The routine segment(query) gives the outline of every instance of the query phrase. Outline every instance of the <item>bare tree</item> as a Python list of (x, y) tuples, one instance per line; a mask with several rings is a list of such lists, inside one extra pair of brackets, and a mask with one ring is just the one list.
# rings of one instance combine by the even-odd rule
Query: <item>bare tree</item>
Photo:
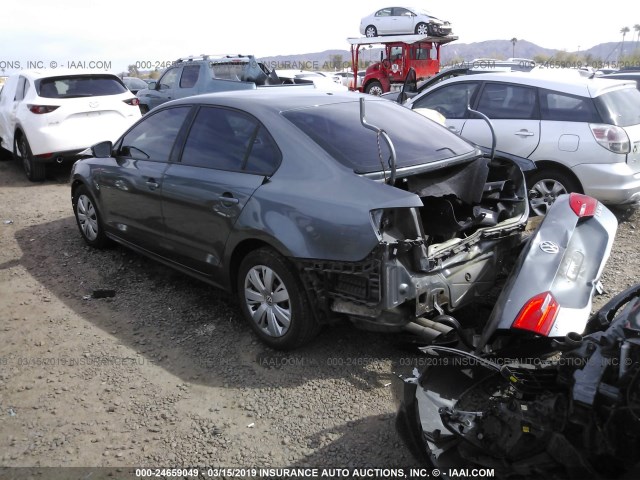
[(514, 37), (510, 40), (512, 44), (512, 58), (515, 58), (515, 46), (518, 41), (518, 39)]

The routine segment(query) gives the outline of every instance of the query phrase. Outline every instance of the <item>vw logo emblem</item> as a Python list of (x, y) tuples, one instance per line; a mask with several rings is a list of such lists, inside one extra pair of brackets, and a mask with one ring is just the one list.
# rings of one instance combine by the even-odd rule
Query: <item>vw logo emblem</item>
[(559, 251), (559, 246), (553, 242), (549, 241), (543, 241), (540, 245), (540, 249), (544, 252), (550, 254), (557, 254)]
[(95, 101), (93, 101), (89, 102), (90, 109), (91, 108), (97, 108), (99, 106), (99, 102)]

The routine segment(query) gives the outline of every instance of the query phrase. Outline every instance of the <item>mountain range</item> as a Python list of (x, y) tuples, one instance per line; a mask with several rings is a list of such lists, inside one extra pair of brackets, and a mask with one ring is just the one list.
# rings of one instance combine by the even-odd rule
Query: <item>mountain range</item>
[[(466, 43), (452, 42), (443, 46), (441, 50), (441, 65), (464, 60), (468, 61), (478, 58), (486, 58), (505, 59), (510, 57), (527, 58), (532, 59), (536, 56), (541, 55), (551, 58), (555, 56), (560, 52), (564, 54), (575, 54), (582, 58), (589, 58), (606, 63), (618, 62), (622, 42), (602, 43), (585, 50), (571, 52), (541, 47), (525, 40), (518, 40), (514, 46), (510, 40), (491, 40), (482, 42)], [(270, 67), (278, 69), (337, 70), (347, 67), (351, 59), (351, 51), (339, 49), (313, 53), (272, 56), (260, 58)], [(366, 62), (379, 60), (382, 48), (365, 49), (360, 53), (360, 59)], [(637, 50), (636, 41), (624, 41), (624, 53), (629, 54)]]

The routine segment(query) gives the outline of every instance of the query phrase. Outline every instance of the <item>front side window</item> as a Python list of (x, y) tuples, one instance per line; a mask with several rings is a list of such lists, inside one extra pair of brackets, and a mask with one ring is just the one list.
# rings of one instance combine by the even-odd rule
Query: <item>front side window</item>
[(397, 8), (394, 8), (394, 16), (412, 16), (412, 12), (404, 8), (399, 7), (395, 7)]
[(178, 67), (168, 69), (160, 79), (158, 83), (160, 90), (166, 89), (170, 89), (174, 88), (177, 84), (178, 80), (178, 76), (180, 72), (180, 68)]
[(280, 154), (272, 138), (261, 123), (254, 118), (242, 112), (223, 108), (211, 107), (202, 107), (197, 114), (187, 138), (182, 155), (182, 163), (189, 165), (231, 171), (240, 171), (265, 175), (269, 175), (273, 173), (279, 164)]
[(438, 111), (447, 118), (452, 119), (462, 119), (467, 117), (467, 108), (472, 102), (474, 93), (479, 85), (474, 82), (464, 82), (451, 84), (438, 89), (426, 94), (414, 102), (412, 108), (427, 108)]
[(487, 83), (481, 93), (477, 109), (492, 119), (534, 119), (538, 117), (536, 106), (536, 88), (528, 87), (503, 83)]
[(158, 112), (149, 114), (129, 132), (124, 137), (118, 149), (118, 156), (139, 160), (149, 160), (163, 162), (169, 161), (170, 155), (179, 132), (191, 107), (186, 106), (165, 109)]

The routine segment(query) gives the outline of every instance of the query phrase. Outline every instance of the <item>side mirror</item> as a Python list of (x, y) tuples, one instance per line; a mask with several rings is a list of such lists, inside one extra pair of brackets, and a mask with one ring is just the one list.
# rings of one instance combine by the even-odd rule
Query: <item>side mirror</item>
[(150, 90), (156, 90), (158, 85), (157, 82), (153, 81), (151, 82), (149, 82), (147, 88)]
[(91, 154), (96, 158), (108, 158), (112, 156), (113, 146), (111, 141), (104, 141), (94, 145), (90, 148)]

